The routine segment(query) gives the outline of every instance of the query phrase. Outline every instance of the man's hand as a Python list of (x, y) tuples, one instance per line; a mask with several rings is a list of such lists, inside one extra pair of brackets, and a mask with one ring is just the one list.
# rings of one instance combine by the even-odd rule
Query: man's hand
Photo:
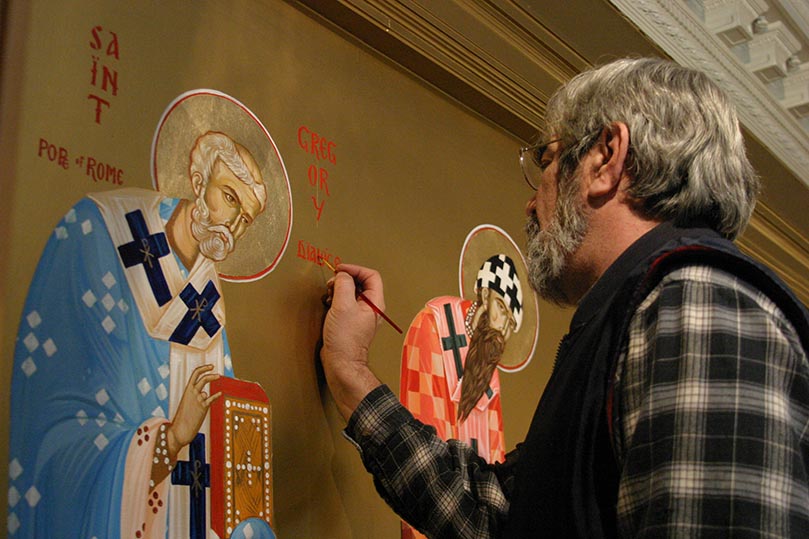
[(324, 321), (321, 358), (329, 386), (343, 418), (348, 419), (361, 400), (373, 389), (381, 384), (368, 367), (368, 351), (379, 323), (378, 316), (368, 304), (357, 297), (357, 288), (380, 309), (384, 309), (384, 300), (382, 279), (378, 272), (358, 266), (343, 264), (337, 267), (337, 273), (329, 283), (331, 306)]

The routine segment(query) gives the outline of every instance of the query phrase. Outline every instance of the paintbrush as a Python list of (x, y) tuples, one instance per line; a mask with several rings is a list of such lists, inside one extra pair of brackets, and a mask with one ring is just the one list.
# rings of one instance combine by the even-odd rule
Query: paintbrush
[[(373, 309), (372, 310), (380, 316), (387, 322), (397, 331), (401, 334), (403, 333), (402, 329), (378, 307), (360, 291), (357, 289), (357, 296)], [(320, 259), (330, 270), (336, 274), (337, 272), (336, 268), (329, 263), (326, 259), (320, 257)]]

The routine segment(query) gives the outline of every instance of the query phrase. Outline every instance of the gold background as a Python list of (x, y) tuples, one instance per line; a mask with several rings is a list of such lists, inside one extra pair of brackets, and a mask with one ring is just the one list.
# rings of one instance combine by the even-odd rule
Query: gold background
[(461, 256), (459, 276), (460, 296), (471, 300), (476, 297), (474, 289), (478, 271), (482, 265), (489, 257), (499, 254), (506, 254), (514, 262), (522, 290), (523, 316), (521, 328), (510, 336), (499, 365), (502, 371), (513, 373), (523, 369), (529, 364), (537, 341), (540, 324), (538, 317), (538, 298), (529, 284), (526, 265), (523, 255), (519, 252), (514, 238), (504, 235), (505, 231), (494, 225), (482, 224), (469, 233)]
[[(377, 267), (384, 275), (388, 314), (403, 327), (430, 298), (458, 290), (458, 255), (468, 232), (480, 223), (494, 223), (522, 243), (525, 202), (530, 195), (515, 160), (520, 140), (295, 4), (276, 0), (235, 2), (117, 1), (11, 2), (3, 28), (9, 31), (3, 64), (4, 97), (2, 154), (3, 274), (0, 392), (8, 396), (15, 336), (31, 274), (54, 224), (84, 193), (116, 187), (94, 182), (72, 160), (83, 155), (124, 169), (124, 187), (151, 187), (150, 144), (163, 110), (177, 95), (195, 88), (217, 89), (245, 103), (270, 131), (287, 168), (292, 190), (294, 218), (289, 245), (274, 271), (258, 282), (223, 284), (235, 375), (261, 384), (273, 403), (275, 528), (279, 538), (398, 538), (399, 520), (380, 499), (354, 448), (340, 436), (344, 424), (321, 380), (315, 357), (323, 311), (320, 299), (330, 272), (298, 256), (300, 246), (314, 246), (344, 260)], [(523, 437), (547, 377), (555, 348), (570, 314), (540, 303), (541, 334), (536, 357), (521, 373), (501, 375), (506, 442), (510, 448)], [(398, 389), (402, 336), (383, 324), (372, 349), (372, 368), (391, 388)], [(336, 143), (336, 165), (318, 158), (298, 147), (297, 132), (301, 125)], [(91, 84), (92, 55), (118, 72), (118, 96), (105, 95)], [(101, 26), (105, 47), (111, 30), (119, 36), (120, 60), (89, 48), (92, 27)], [(71, 161), (67, 170), (37, 154), (40, 138), (68, 150)], [(308, 182), (310, 165), (328, 170), (329, 197)], [(96, 92), (112, 101), (98, 125), (94, 121), (94, 103), (86, 97)], [(0, 462), (8, 463), (8, 418), (0, 426)], [(325, 205), (319, 222), (312, 198)], [(0, 491), (7, 492), (7, 474), (0, 474)]]
[(204, 89), (195, 89), (178, 96), (167, 108), (155, 132), (151, 156), (153, 184), (159, 191), (169, 196), (194, 200), (189, 171), (191, 150), (199, 137), (210, 131), (222, 132), (249, 151), (259, 166), (266, 190), (267, 204), (237, 243), (235, 248), (217, 268), (226, 279), (238, 280), (266, 276), (280, 260), (287, 245), (292, 219), (292, 203), (289, 182), (285, 168), (271, 135), (245, 104), (230, 96)]

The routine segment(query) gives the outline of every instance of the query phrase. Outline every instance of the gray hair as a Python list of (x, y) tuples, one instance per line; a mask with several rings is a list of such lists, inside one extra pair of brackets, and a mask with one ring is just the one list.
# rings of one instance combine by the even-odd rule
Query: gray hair
[(232, 139), (223, 133), (210, 131), (198, 138), (191, 153), (189, 171), (192, 178), (196, 172), (200, 174), (203, 180), (203, 186), (206, 188), (217, 159), (221, 160), (235, 176), (252, 189), (262, 209), (266, 206), (266, 186), (260, 182), (256, 182), (237, 150), (236, 146)]
[(616, 121), (625, 122), (631, 135), (627, 162), (630, 184), (626, 192), (634, 199), (636, 210), (648, 217), (673, 221), (681, 225), (706, 225), (732, 240), (744, 229), (752, 214), (759, 188), (759, 180), (747, 158), (735, 109), (723, 91), (702, 72), (680, 66), (670, 61), (649, 59), (621, 59), (578, 75), (558, 90), (548, 102), (543, 135), (549, 139), (577, 140), (559, 157), (560, 179), (571, 177), (582, 157), (595, 143), (603, 128)]

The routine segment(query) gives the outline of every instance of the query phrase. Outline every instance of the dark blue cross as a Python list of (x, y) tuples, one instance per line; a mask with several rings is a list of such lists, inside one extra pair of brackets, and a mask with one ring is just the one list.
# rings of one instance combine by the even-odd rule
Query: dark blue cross
[(198, 293), (190, 282), (180, 293), (180, 297), (189, 309), (170, 337), (170, 341), (186, 345), (192, 340), (198, 329), (202, 327), (211, 338), (221, 326), (221, 325), (212, 311), (214, 306), (219, 299), (220, 295), (213, 282), (209, 280), (202, 293)]
[(466, 335), (456, 333), (454, 320), (450, 304), (444, 304), (444, 310), (450, 334), (449, 336), (441, 338), (443, 350), (452, 350), (456, 369), (457, 376), (460, 380), (463, 374), (463, 366), (460, 353), (460, 349), (467, 346)]
[(206, 539), (206, 488), (210, 486), (210, 465), (205, 462), (205, 436), (199, 432), (189, 445), (189, 461), (178, 461), (171, 473), (171, 484), (189, 486), (190, 506), (189, 539)]
[(171, 294), (158, 259), (169, 254), (170, 250), (164, 233), (149, 234), (148, 228), (141, 210), (136, 210), (125, 215), (134, 241), (118, 246), (119, 254), (126, 268), (138, 265), (142, 265), (146, 273), (147, 278), (158, 305), (162, 306), (171, 300)]

